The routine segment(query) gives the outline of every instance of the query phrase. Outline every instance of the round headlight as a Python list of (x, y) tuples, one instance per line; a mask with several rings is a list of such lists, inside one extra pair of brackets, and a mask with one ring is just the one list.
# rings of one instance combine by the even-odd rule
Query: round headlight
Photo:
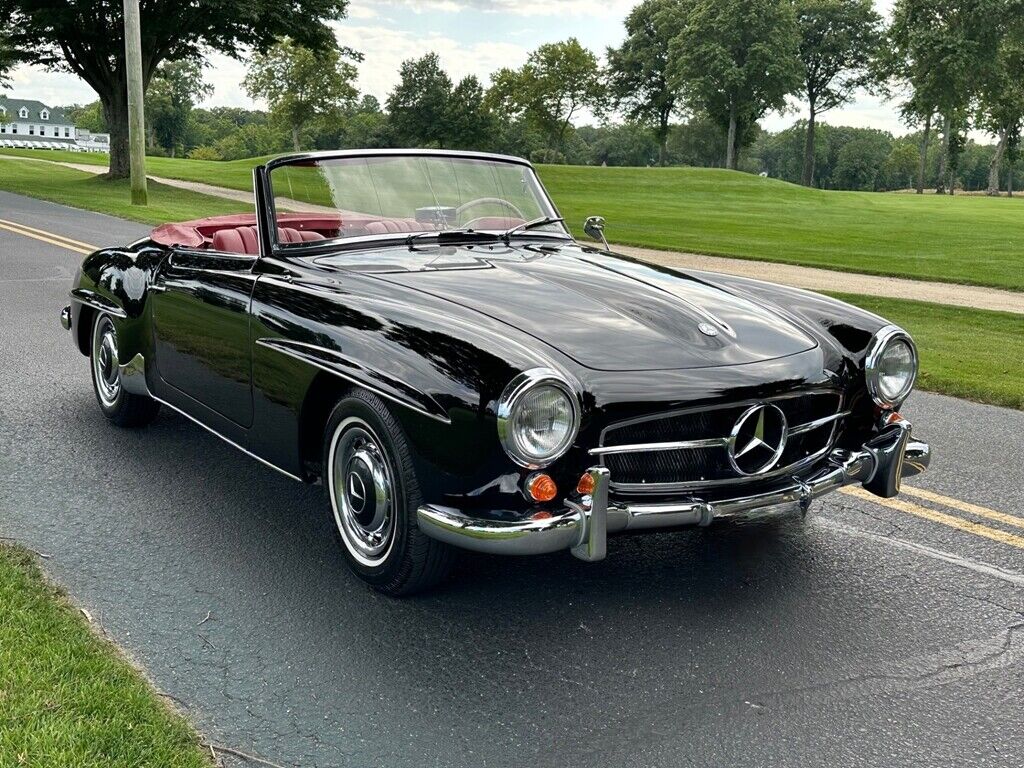
[(887, 326), (878, 333), (866, 360), (865, 371), (867, 386), (874, 401), (879, 405), (886, 408), (898, 407), (911, 392), (917, 375), (918, 361), (916, 348), (908, 333), (895, 326)]
[(533, 369), (515, 377), (505, 390), (498, 404), (498, 430), (500, 439), (508, 455), (520, 465), (531, 468), (546, 466), (564, 454), (574, 441), (579, 427), (579, 410), (577, 398), (567, 382), (555, 372), (547, 369)]

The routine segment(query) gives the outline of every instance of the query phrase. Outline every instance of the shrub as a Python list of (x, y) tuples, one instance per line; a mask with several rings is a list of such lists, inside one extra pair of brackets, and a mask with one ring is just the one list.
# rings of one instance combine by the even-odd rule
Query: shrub
[(223, 159), (221, 154), (213, 147), (207, 146), (199, 146), (190, 151), (187, 155), (189, 159), (212, 161), (218, 161)]

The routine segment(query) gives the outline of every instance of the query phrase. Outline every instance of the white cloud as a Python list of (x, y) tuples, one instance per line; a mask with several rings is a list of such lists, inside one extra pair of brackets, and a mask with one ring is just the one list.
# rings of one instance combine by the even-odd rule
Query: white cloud
[(443, 67), (455, 82), (470, 74), (476, 75), (486, 87), (490, 74), (501, 67), (517, 67), (525, 62), (529, 49), (516, 44), (500, 41), (481, 41), (467, 46), (439, 33), (424, 33), (402, 30), (389, 26), (359, 26), (343, 24), (336, 27), (336, 36), (340, 44), (360, 50), (366, 57), (359, 67), (358, 87), (361, 92), (372, 94), (383, 102), (399, 80), (398, 71), (403, 60), (420, 57), (429, 52), (438, 52)]
[(416, 13), (435, 11), (451, 13), (470, 11), (520, 16), (580, 15), (607, 17), (611, 16), (624, 17), (639, 0), (607, 0), (607, 2), (594, 2), (594, 0), (390, 0), (394, 3), (406, 6)]

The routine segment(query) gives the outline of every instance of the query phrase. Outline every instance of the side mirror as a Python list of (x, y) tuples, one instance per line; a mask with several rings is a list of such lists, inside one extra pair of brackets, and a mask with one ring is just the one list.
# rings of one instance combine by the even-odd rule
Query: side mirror
[(609, 246), (604, 234), (605, 221), (604, 217), (598, 216), (591, 216), (586, 219), (584, 226), (584, 230), (587, 235), (593, 239), (600, 241), (603, 245), (605, 250), (610, 250)]

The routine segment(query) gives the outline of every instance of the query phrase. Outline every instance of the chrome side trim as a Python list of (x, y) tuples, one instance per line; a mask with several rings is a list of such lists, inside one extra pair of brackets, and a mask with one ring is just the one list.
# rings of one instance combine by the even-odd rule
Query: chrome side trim
[(81, 289), (75, 288), (70, 293), (70, 298), (74, 301), (97, 310), (122, 319), (127, 318), (127, 313), (113, 302), (100, 295), (86, 289)]
[(119, 365), (119, 377), (124, 390), (132, 394), (153, 397), (147, 385), (145, 374), (145, 359), (142, 353), (138, 353), (126, 363)]
[[(446, 424), (451, 424), (450, 420), (438, 405), (436, 412), (398, 397), (360, 378), (351, 375), (317, 358), (314, 354), (321, 354), (334, 359), (340, 359), (339, 354), (333, 350), (308, 343), (274, 338), (258, 338), (255, 344), (291, 357), (364, 388), (383, 398)], [(352, 361), (342, 358), (338, 361), (351, 365)]]
[(154, 400), (178, 413), (207, 431), (230, 445), (251, 458), (291, 479), (300, 482), (305, 482), (302, 478), (287, 471), (256, 455), (189, 414), (180, 408), (154, 395), (150, 395)]
[(653, 452), (679, 450), (689, 450), (724, 447), (728, 446), (730, 438), (709, 438), (703, 439), (686, 441), (619, 445), (606, 447), (593, 448), (587, 452), (591, 455), (603, 455), (642, 452)]
[(838, 421), (850, 415), (851, 411), (845, 410), (830, 416), (821, 418), (816, 420), (792, 427), (788, 431), (789, 436), (797, 435), (805, 433), (826, 425), (835, 421)]

